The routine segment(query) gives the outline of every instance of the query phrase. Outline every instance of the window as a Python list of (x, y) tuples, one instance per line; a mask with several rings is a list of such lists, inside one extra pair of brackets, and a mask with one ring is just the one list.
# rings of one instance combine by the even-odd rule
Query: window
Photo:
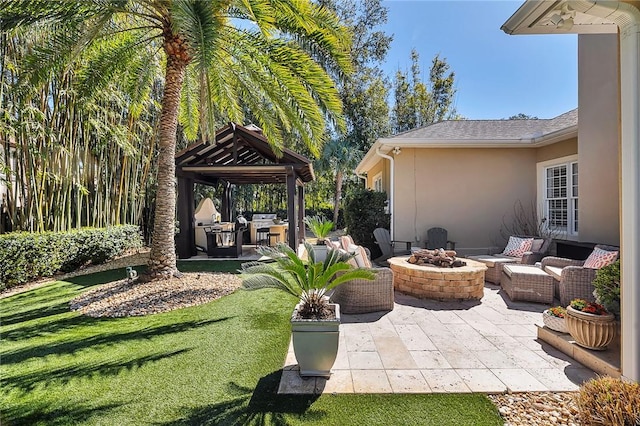
[(378, 192), (382, 192), (383, 191), (382, 182), (382, 173), (378, 173), (378, 174), (374, 176), (373, 181), (373, 189)]
[(550, 229), (564, 233), (568, 236), (577, 236), (578, 232), (578, 169), (577, 156), (573, 156), (538, 164), (538, 172), (541, 183), (539, 191), (541, 195), (542, 217), (546, 218), (546, 226)]

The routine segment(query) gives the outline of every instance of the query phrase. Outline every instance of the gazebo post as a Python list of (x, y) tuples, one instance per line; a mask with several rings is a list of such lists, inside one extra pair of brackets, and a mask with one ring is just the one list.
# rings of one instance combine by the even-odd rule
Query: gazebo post
[(178, 176), (178, 201), (177, 205), (179, 225), (180, 232), (177, 237), (176, 245), (178, 257), (182, 259), (189, 258), (197, 253), (195, 245), (194, 212), (195, 214), (194, 197), (194, 179)]
[(304, 191), (304, 186), (300, 185), (298, 188), (298, 212), (299, 234), (299, 242), (306, 240), (306, 230), (304, 221), (305, 215)]
[(229, 222), (231, 219), (231, 184), (225, 180), (221, 206), (221, 220), (224, 222)]
[(289, 220), (289, 229), (288, 236), (289, 234), (288, 244), (293, 250), (297, 250), (297, 236), (296, 238), (298, 223), (295, 210), (296, 179), (296, 177), (292, 167), (287, 167), (286, 185), (287, 189), (287, 216)]

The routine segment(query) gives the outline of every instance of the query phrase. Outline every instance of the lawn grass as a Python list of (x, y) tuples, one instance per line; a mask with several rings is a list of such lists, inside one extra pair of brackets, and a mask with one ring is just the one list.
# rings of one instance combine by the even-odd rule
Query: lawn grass
[[(502, 425), (496, 409), (484, 395), (352, 395), (290, 396), (276, 395), (289, 338), (289, 317), (296, 300), (275, 290), (240, 291), (208, 304), (150, 316), (113, 319), (94, 319), (68, 311), (69, 300), (92, 286), (124, 278), (121, 270), (73, 278), (0, 300), (0, 378), (0, 425), (60, 425), (77, 424), (100, 425), (184, 425), (188, 424), (233, 425), (255, 424), (296, 425)], [(182, 271), (238, 270), (239, 262), (179, 262)]]

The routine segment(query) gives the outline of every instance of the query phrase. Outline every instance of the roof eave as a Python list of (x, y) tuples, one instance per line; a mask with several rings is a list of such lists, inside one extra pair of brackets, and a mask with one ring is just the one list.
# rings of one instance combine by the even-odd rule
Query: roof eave
[(360, 175), (365, 173), (382, 159), (377, 154), (377, 150), (380, 149), (384, 153), (388, 152), (393, 148), (385, 146), (383, 149), (382, 141), (386, 140), (388, 139), (381, 138), (374, 142), (358, 165), (356, 166), (355, 171), (356, 175)]
[(568, 3), (574, 10), (580, 5), (588, 9), (594, 5), (601, 3), (614, 3), (592, 0), (526, 0), (520, 7), (501, 27), (504, 32), (511, 35), (536, 34), (578, 34), (615, 33), (619, 30), (615, 23), (604, 20), (598, 24), (590, 23), (583, 25), (578, 24), (567, 26), (541, 25), (539, 23), (550, 13), (560, 10)]
[(469, 140), (416, 139), (400, 138), (382, 138), (377, 140), (358, 165), (355, 170), (356, 174), (364, 174), (382, 159), (376, 153), (378, 149), (383, 153), (389, 153), (395, 147), (411, 149), (410, 148), (440, 149), (445, 148), (457, 149), (464, 148), (537, 148), (549, 145), (573, 138), (578, 136), (578, 125), (573, 125), (563, 129), (537, 137), (531, 138), (496, 140), (485, 140), (479, 139)]

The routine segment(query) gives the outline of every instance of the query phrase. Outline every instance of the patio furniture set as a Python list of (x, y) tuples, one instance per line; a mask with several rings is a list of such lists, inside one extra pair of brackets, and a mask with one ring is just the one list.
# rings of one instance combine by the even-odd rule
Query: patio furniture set
[[(466, 265), (461, 268), (441, 268), (409, 264), (404, 257), (385, 257), (389, 255), (408, 254), (409, 242), (400, 242), (403, 250), (399, 253), (392, 251), (394, 243), (383, 229), (376, 234), (379, 244), (386, 245), (388, 252), (375, 261), (392, 267), (375, 267), (370, 260), (368, 250), (355, 244), (350, 236), (343, 236), (337, 241), (326, 240), (327, 245), (356, 255), (351, 260), (353, 267), (375, 268), (377, 274), (374, 280), (352, 280), (337, 287), (330, 296), (332, 302), (340, 304), (342, 313), (353, 314), (394, 310), (394, 289), (422, 298), (431, 298), (440, 300), (459, 299), (481, 299), (484, 280), (501, 286), (512, 301), (526, 301), (553, 304), (554, 297), (560, 299), (562, 305), (568, 305), (572, 299), (579, 298), (594, 301), (592, 282), (598, 268), (615, 261), (619, 254), (619, 247), (596, 245), (587, 260), (576, 260), (546, 255), (552, 239), (517, 236), (511, 236), (502, 254), (471, 256), (465, 259)], [(446, 233), (438, 232), (441, 239), (451, 247), (454, 243), (447, 240)], [(475, 290), (476, 273), (480, 273), (480, 290)], [(441, 292), (447, 286), (447, 292)], [(436, 283), (426, 283), (430, 280)]]
[(550, 256), (544, 256), (552, 240), (512, 236), (504, 251), (500, 254), (495, 255), (469, 256), (486, 264), (488, 269), (484, 279), (494, 284), (500, 285), (512, 301), (528, 301), (541, 303), (552, 304), (555, 297), (560, 300), (561, 305), (567, 306), (573, 298), (581, 298), (590, 301), (595, 301), (592, 283), (597, 271), (601, 267), (614, 262), (619, 257), (619, 247), (603, 245), (596, 245), (587, 259), (579, 260)]
[[(596, 245), (586, 260), (577, 260), (546, 255), (551, 245), (551, 238), (520, 236), (510, 236), (506, 247), (500, 254), (469, 256), (470, 261), (486, 266), (484, 280), (500, 286), (512, 301), (525, 301), (552, 304), (555, 297), (559, 299), (561, 304), (565, 306), (574, 298), (580, 298), (590, 301), (595, 301), (592, 282), (599, 268), (615, 261), (619, 255), (619, 246)], [(402, 241), (392, 241), (387, 230), (382, 228), (374, 230), (374, 236), (383, 253), (376, 261), (385, 265), (390, 264), (396, 275), (395, 289), (412, 294), (418, 292), (417, 297), (429, 297), (434, 294), (440, 295), (432, 284), (422, 282), (412, 286), (412, 276), (421, 275), (416, 281), (425, 281), (424, 274), (429, 275), (429, 280), (434, 273), (430, 270), (418, 275), (415, 271), (405, 274), (405, 270), (411, 266), (403, 263), (393, 262), (392, 256), (408, 254), (413, 249), (410, 242)], [(448, 240), (446, 229), (432, 227), (427, 234), (430, 243), (453, 249), (456, 243)], [(456, 274), (449, 271), (448, 276), (452, 277)]]

